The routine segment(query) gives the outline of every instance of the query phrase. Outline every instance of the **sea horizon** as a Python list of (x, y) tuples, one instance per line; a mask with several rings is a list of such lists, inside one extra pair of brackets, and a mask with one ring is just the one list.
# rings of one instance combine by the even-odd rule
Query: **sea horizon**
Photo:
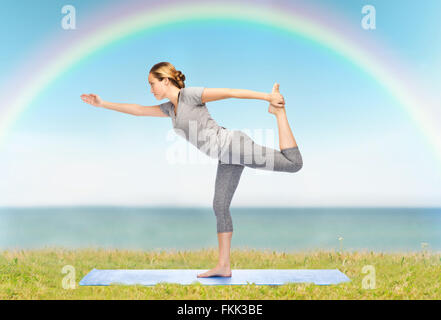
[[(87, 248), (127, 249), (140, 250), (190, 250), (217, 247), (216, 219), (212, 208), (200, 206), (122, 206), (79, 205), (67, 206), (0, 207), (0, 249), (39, 249), (49, 247), (60, 247), (72, 249)], [(393, 252), (408, 252), (426, 250), (441, 252), (441, 208), (437, 207), (301, 207), (267, 207), (234, 206), (230, 208), (233, 221), (232, 249), (237, 248), (283, 251), (327, 250)]]

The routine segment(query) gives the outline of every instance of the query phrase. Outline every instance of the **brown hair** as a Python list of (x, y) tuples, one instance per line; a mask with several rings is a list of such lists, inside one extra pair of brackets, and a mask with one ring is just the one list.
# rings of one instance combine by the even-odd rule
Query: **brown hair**
[(156, 64), (150, 69), (150, 73), (154, 76), (153, 77), (161, 81), (165, 78), (169, 78), (169, 79), (174, 85), (180, 89), (185, 87), (185, 75), (180, 71), (175, 69), (175, 68), (171, 63), (167, 62), (160, 62)]

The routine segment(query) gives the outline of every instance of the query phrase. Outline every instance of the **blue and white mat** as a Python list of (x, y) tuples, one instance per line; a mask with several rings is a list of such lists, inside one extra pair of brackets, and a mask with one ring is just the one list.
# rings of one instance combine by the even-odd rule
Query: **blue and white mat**
[(112, 284), (135, 285), (155, 285), (161, 282), (183, 284), (185, 285), (199, 282), (204, 285), (245, 285), (253, 283), (257, 285), (282, 285), (288, 283), (313, 283), (317, 285), (331, 285), (351, 281), (348, 277), (337, 269), (332, 269), (328, 270), (324, 269), (232, 269), (232, 277), (219, 277), (197, 278), (197, 274), (207, 271), (209, 269), (159, 269), (137, 270), (103, 270), (93, 269), (78, 283), (83, 286), (107, 286)]

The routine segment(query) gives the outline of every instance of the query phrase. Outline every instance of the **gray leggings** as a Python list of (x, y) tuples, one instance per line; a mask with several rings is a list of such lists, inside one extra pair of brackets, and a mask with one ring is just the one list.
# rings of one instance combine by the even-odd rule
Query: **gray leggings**
[(279, 151), (271, 148), (262, 146), (256, 143), (245, 133), (237, 130), (234, 133), (232, 141), (226, 150), (220, 155), (217, 170), (213, 203), (213, 208), (216, 216), (217, 224), (217, 232), (233, 232), (232, 220), (230, 212), (230, 205), (235, 191), (237, 187), (243, 170), (245, 166), (258, 169), (282, 172), (289, 172), (293, 173), (299, 171), (302, 167), (303, 163), (301, 154), (297, 146)]

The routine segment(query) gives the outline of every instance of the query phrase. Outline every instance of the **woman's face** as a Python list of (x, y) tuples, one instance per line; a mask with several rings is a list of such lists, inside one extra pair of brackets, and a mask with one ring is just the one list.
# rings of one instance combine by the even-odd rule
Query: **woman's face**
[(149, 84), (151, 87), (151, 91), (157, 100), (161, 100), (163, 99), (164, 91), (164, 86), (162, 82), (152, 76), (152, 74), (149, 74), (148, 78)]

